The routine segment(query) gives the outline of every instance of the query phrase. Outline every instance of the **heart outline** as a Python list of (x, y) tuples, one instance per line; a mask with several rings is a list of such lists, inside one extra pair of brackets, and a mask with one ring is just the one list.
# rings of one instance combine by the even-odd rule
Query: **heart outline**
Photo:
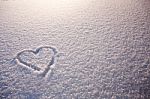
[(17, 54), (15, 58), (16, 59), (20, 62), (18, 63), (20, 63), (30, 68), (31, 69), (32, 69), (39, 72), (41, 69), (42, 68), (33, 65), (22, 60), (20, 56), (22, 55), (20, 54), (23, 54), (25, 52), (29, 52), (30, 54), (30, 52), (36, 55), (36, 54), (40, 53), (38, 52), (44, 48), (46, 48), (52, 50), (53, 54), (52, 58), (48, 64), (45, 69), (40, 75), (44, 77), (49, 71), (51, 67), (55, 62), (55, 58), (57, 53), (58, 53), (56, 49), (56, 48), (49, 46), (44, 46), (42, 47), (38, 47), (35, 51), (33, 50), (24, 50), (18, 53)]

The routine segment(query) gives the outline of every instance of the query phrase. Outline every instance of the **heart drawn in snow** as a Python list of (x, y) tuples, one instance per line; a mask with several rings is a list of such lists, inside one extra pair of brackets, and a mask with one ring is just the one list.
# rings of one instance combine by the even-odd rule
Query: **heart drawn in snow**
[(42, 72), (43, 76), (45, 76), (50, 69), (51, 65), (55, 64), (54, 63), (55, 57), (57, 53), (56, 49), (52, 47), (41, 47), (37, 48), (34, 52), (34, 50), (24, 50), (17, 54), (16, 59), (22, 64), (29, 68), (34, 70), (38, 72)]

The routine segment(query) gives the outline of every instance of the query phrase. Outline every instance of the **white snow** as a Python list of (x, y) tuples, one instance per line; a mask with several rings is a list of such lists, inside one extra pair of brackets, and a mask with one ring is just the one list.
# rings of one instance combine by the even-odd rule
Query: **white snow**
[[(149, 99), (150, 97), (150, 53), (150, 0), (0, 0), (0, 99)], [(25, 65), (28, 63), (36, 66), (42, 69), (42, 72), (44, 72), (53, 56), (52, 52), (42, 51), (36, 55), (31, 51), (36, 52), (37, 49), (44, 46), (53, 47), (57, 50), (59, 56), (54, 56), (55, 60), (53, 61), (54, 65), (45, 73), (45, 76), (41, 76), (32, 68)], [(15, 60), (16, 55), (26, 50), (26, 54), (22, 53), (21, 59), (26, 63), (22, 65), (16, 58)]]

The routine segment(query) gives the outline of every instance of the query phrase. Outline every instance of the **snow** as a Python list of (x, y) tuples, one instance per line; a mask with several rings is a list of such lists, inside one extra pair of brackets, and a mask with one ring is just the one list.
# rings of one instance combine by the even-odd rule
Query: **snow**
[[(150, 0), (43, 0), (0, 0), (0, 99), (150, 99), (150, 76), (149, 72), (150, 68)], [(34, 67), (38, 67), (39, 69), (31, 68)]]

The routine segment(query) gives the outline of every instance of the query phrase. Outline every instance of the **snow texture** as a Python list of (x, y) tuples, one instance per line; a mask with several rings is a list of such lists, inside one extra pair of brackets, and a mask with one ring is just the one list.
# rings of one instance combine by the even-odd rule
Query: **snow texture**
[(150, 99), (150, 0), (0, 0), (0, 99)]

